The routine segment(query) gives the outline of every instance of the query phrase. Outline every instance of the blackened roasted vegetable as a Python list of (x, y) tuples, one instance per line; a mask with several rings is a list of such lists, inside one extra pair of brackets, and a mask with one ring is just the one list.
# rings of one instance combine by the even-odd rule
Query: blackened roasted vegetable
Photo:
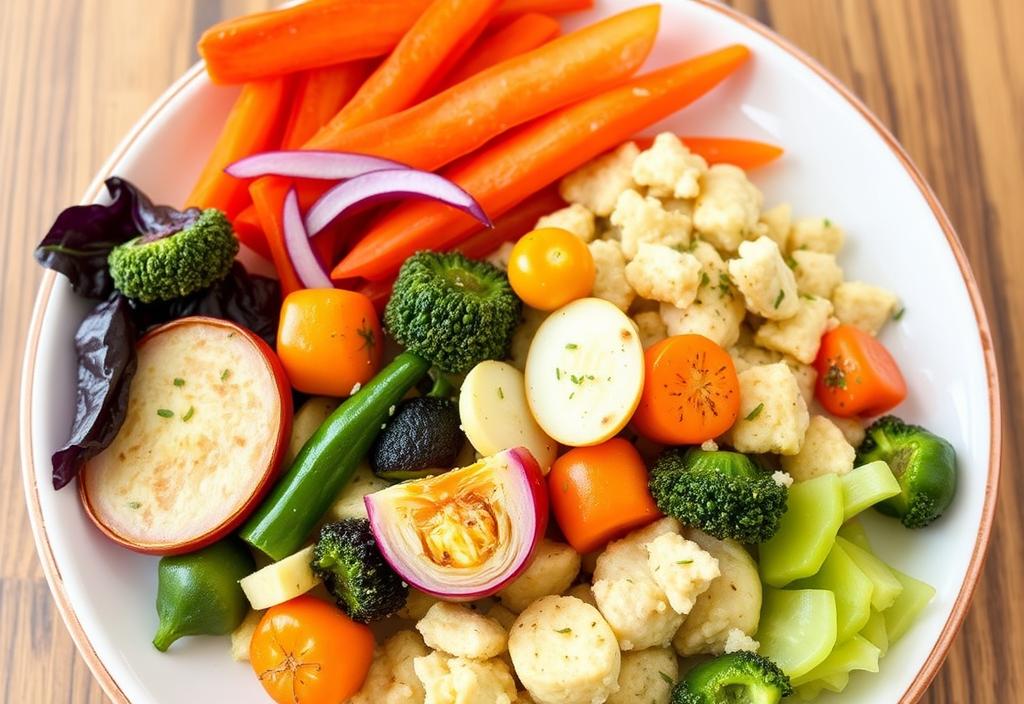
[(369, 459), (373, 472), (384, 479), (395, 480), (412, 479), (438, 473), (438, 469), (449, 469), (455, 461), (465, 439), (460, 429), (460, 418), (457, 404), (449, 398), (428, 397), (410, 398), (398, 404), (395, 412), (377, 438), (370, 452)]

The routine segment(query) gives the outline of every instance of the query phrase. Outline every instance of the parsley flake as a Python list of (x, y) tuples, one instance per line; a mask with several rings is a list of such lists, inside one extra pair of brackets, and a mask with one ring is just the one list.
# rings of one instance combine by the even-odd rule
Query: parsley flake
[(130, 509), (136, 510), (140, 508), (141, 507), (141, 503), (137, 501), (130, 501), (127, 505)]
[(829, 364), (829, 366), (824, 378), (825, 385), (829, 388), (845, 389), (847, 385), (845, 373), (837, 361), (832, 360)]
[(893, 313), (891, 318), (895, 321), (898, 321), (902, 319), (906, 311), (906, 307), (901, 307)]
[(193, 406), (190, 406), (188, 410), (182, 417), (182, 422), (188, 422), (194, 416), (195, 410)]
[(554, 629), (556, 633), (563, 634), (568, 634), (572, 632), (572, 629), (568, 627), (564, 628), (558, 629)]
[(658, 671), (660, 676), (669, 686), (674, 686), (675, 682), (669, 675), (662, 671)]
[(220, 378), (221, 382), (225, 381), (229, 378), (231, 374), (231, 370), (229, 369), (224, 369), (221, 373)]
[(758, 417), (764, 408), (764, 403), (760, 403), (746, 416), (744, 420), (751, 421)]
[(685, 560), (680, 560), (675, 563), (678, 565), (688, 565), (693, 563), (693, 559), (683, 559)]
[(783, 300), (785, 296), (785, 290), (780, 289), (778, 294), (774, 302), (773, 306), (776, 310)]
[(173, 381), (174, 386), (179, 387), (183, 387), (185, 384), (185, 380), (182, 378), (175, 378)]
[(569, 350), (573, 350), (578, 349), (578, 345), (575, 343), (568, 343), (565, 345), (565, 349)]
[(174, 412), (168, 409), (161, 408), (156, 411), (157, 415), (163, 418), (171, 418), (174, 416)]
[(504, 395), (502, 387), (499, 386), (497, 389), (498, 398), (504, 400)]

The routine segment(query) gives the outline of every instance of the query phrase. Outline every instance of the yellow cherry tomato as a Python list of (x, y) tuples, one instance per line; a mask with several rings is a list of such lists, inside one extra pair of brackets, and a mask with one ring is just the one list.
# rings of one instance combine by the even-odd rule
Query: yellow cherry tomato
[(370, 300), (361, 293), (332, 289), (305, 289), (288, 294), (282, 305), (277, 341), (277, 352), (292, 385), (300, 391), (310, 394), (332, 396), (349, 396), (355, 384), (365, 384), (379, 371), (383, 339), (377, 314)]
[(594, 284), (596, 274), (593, 258), (586, 244), (572, 233), (560, 228), (541, 228), (528, 233), (517, 242), (512, 251), (508, 271), (509, 281), (514, 290), (527, 306), (540, 310), (555, 310), (574, 300), (590, 295)]

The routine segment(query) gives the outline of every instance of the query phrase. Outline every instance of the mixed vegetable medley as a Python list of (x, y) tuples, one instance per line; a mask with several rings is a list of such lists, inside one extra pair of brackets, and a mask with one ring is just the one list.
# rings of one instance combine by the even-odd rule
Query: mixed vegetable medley
[[(780, 156), (779, 148), (746, 140), (635, 133), (701, 97), (742, 65), (750, 52), (738, 45), (634, 77), (656, 38), (659, 7), (635, 8), (561, 37), (552, 13), (586, 8), (587, 0), (314, 0), (216, 25), (199, 42), (211, 80), (243, 87), (184, 211), (157, 205), (123, 178), (108, 179), (109, 203), (65, 209), (37, 249), (38, 261), (66, 276), (77, 294), (97, 302), (74, 335), (79, 364), (75, 418), (68, 443), (53, 455), (54, 488), (76, 481), (86, 513), (106, 536), (132, 550), (160, 556), (155, 647), (165, 652), (187, 635), (230, 635), (232, 651), (279, 704), (765, 704), (844, 690), (854, 671), (878, 672), (879, 660), (928, 605), (935, 590), (880, 560), (858, 516), (871, 507), (913, 529), (924, 528), (950, 508), (956, 488), (956, 452), (947, 440), (889, 414), (909, 393), (898, 365), (876, 335), (903, 311), (894, 293), (846, 278), (838, 260), (846, 233), (827, 217), (794, 217), (788, 203), (769, 208), (746, 172)], [(273, 263), (277, 279), (252, 275), (235, 259), (241, 247)]]

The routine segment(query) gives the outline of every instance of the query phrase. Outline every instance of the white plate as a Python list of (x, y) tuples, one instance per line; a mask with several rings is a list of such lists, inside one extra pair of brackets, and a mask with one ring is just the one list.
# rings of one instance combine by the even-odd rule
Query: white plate
[[(826, 215), (847, 229), (849, 243), (840, 260), (848, 278), (868, 280), (899, 292), (908, 313), (882, 336), (904, 368), (912, 396), (897, 412), (949, 438), (960, 455), (961, 486), (952, 511), (927, 530), (911, 533), (884, 519), (871, 520), (869, 528), (882, 555), (899, 568), (936, 586), (937, 596), (916, 625), (882, 660), (880, 675), (855, 675), (841, 701), (876, 704), (916, 699), (934, 675), (962, 618), (979, 572), (991, 522), (998, 473), (999, 407), (994, 359), (984, 311), (961, 248), (934, 197), (898, 145), (857, 100), (804, 55), (746, 17), (708, 2), (665, 2), (659, 39), (648, 65), (654, 67), (737, 41), (751, 46), (755, 59), (704, 100), (658, 126), (689, 135), (747, 136), (783, 144), (788, 152), (780, 162), (753, 173), (769, 204), (788, 199), (798, 215)], [(157, 622), (154, 606), (156, 559), (131, 553), (106, 540), (87, 520), (73, 487), (58, 493), (51, 489), (49, 456), (67, 437), (74, 405), (75, 358), (72, 343), (75, 327), (89, 305), (75, 298), (64, 280), (47, 274), (40, 291), (28, 345), (22, 394), (23, 458), (26, 494), (39, 552), (57, 603), (84, 657), (111, 698), (136, 704), (268, 701), (248, 666), (231, 661), (224, 638), (192, 638), (161, 655), (149, 644)], [(208, 152), (236, 92), (211, 86), (199, 67), (194, 67), (153, 106), (100, 171), (84, 202), (98, 198), (102, 179), (113, 173), (128, 178), (160, 202), (181, 203)], [(591, 11), (566, 20), (569, 27), (642, 2), (604, 0)]]

